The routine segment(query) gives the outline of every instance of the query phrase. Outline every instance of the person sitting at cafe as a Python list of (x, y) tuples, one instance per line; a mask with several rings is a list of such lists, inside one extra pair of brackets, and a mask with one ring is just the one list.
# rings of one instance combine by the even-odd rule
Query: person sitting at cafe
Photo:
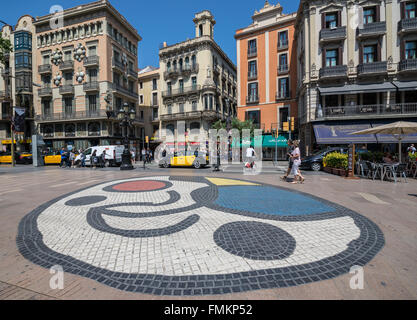
[(389, 164), (395, 163), (391, 154), (387, 152), (388, 153), (385, 153), (383, 158), (383, 162)]

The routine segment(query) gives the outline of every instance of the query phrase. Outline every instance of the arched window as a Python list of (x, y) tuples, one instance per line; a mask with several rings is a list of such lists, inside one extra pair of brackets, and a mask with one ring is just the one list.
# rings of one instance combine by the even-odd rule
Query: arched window
[(168, 62), (167, 65), (167, 71), (170, 71), (171, 67), (171, 62)]
[(196, 66), (196, 57), (194, 54), (192, 57), (192, 67), (195, 68)]
[(68, 124), (66, 125), (65, 126), (65, 136), (68, 137), (75, 137), (75, 125), (73, 124)]
[(91, 122), (93, 123), (89, 123), (88, 128), (88, 135), (91, 136), (100, 136), (100, 123), (96, 122)]
[(166, 136), (172, 135), (173, 137), (175, 133), (175, 126), (173, 124), (169, 124), (167, 125), (166, 126)]
[(177, 62), (178, 61), (174, 60), (173, 65), (173, 70), (176, 71), (177, 69)]
[(204, 95), (204, 106), (205, 110), (208, 110), (208, 95)]
[(179, 70), (182, 71), (183, 69), (183, 61), (182, 57), (179, 61)]
[(189, 57), (186, 57), (185, 60), (185, 66), (188, 67), (189, 67), (189, 61), (190, 63)]

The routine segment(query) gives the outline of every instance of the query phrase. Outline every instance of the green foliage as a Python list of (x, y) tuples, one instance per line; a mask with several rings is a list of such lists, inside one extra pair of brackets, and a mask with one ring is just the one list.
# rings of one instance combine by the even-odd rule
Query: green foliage
[(417, 161), (417, 153), (414, 154), (410, 153), (409, 152), (409, 157), (410, 161)]
[(0, 63), (5, 64), (5, 54), (9, 53), (13, 51), (13, 48), (11, 43), (8, 39), (4, 39), (2, 36), (2, 34), (0, 31)]
[[(252, 135), (255, 129), (255, 126), (251, 120), (241, 121), (237, 118), (233, 118), (231, 121), (231, 129), (238, 129), (241, 135), (243, 129), (250, 129)], [(219, 121), (215, 122), (212, 126), (212, 129), (220, 130), (221, 129), (227, 129), (227, 125), (225, 121), (217, 120)]]
[(334, 153), (330, 153), (324, 157), (323, 162), (323, 166), (338, 169), (343, 169), (347, 170), (348, 168), (348, 155), (346, 154), (342, 154), (338, 152), (332, 152)]

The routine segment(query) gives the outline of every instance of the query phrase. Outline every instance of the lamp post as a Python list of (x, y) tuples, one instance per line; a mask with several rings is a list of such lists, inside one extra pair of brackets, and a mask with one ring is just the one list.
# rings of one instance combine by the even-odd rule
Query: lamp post
[(132, 123), (136, 116), (136, 112), (134, 108), (129, 109), (129, 104), (125, 103), (122, 108), (118, 111), (118, 120), (120, 120), (120, 127), (122, 128), (122, 132), (124, 132), (123, 137), (124, 151), (122, 155), (122, 162), (120, 170), (133, 170), (134, 168), (131, 162), (131, 155), (129, 149), (129, 144), (128, 129), (133, 126)]

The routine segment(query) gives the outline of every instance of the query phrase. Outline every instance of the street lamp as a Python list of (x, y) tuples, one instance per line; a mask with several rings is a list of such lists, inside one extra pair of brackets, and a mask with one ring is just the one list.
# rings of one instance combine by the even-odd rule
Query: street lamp
[(120, 122), (120, 127), (126, 129), (121, 131), (124, 132), (123, 137), (124, 151), (122, 155), (122, 163), (120, 169), (123, 170), (133, 170), (134, 168), (131, 162), (131, 155), (129, 149), (129, 145), (128, 128), (133, 127), (133, 122), (136, 117), (136, 110), (132, 107), (129, 111), (129, 104), (125, 103), (123, 107), (118, 112), (117, 118)]

